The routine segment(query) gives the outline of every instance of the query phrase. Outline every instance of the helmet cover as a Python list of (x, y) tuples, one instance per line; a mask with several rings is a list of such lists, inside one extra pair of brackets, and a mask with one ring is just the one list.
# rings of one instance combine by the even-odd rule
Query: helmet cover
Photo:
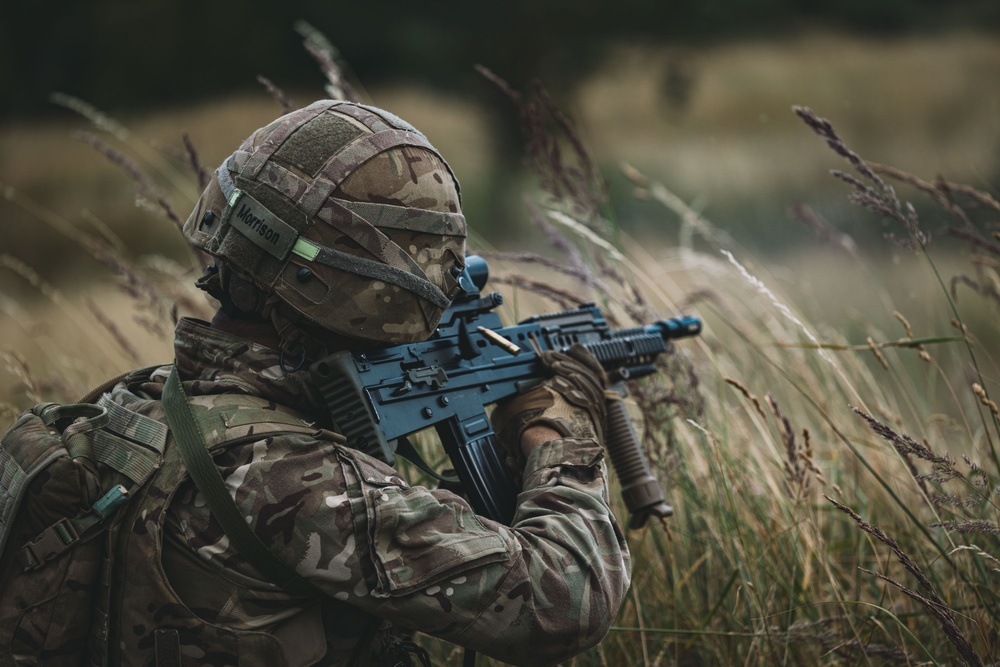
[(198, 282), (206, 290), (241, 310), (271, 320), (285, 344), (296, 340), (312, 351), (330, 337), (363, 346), (408, 343), (428, 338), (458, 290), (457, 278), (464, 266), (466, 223), (461, 213), (459, 184), (445, 161), (422, 133), (392, 114), (373, 107), (342, 101), (322, 100), (284, 116), (255, 132), (217, 169), (182, 230), (191, 244), (218, 258), (217, 267)]

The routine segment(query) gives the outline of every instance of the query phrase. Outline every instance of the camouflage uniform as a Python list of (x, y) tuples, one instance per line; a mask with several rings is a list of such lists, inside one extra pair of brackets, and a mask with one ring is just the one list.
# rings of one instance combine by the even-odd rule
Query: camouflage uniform
[[(395, 469), (348, 447), (340, 435), (309, 425), (319, 409), (311, 400), (305, 372), (283, 373), (276, 351), (191, 320), (182, 320), (176, 329), (176, 364), (194, 409), (220, 412), (222, 426), (232, 402), (258, 397), (260, 406), (297, 431), (270, 435), (248, 428), (247, 439), (216, 454), (215, 463), (252, 529), (276, 555), (329, 598), (325, 601), (293, 595), (271, 584), (233, 550), (193, 483), (180, 472), (174, 480), (154, 479), (144, 497), (132, 503), (111, 534), (115, 571), (111, 586), (109, 636), (111, 664), (151, 665), (160, 645), (173, 644), (188, 665), (250, 664), (344, 664), (371, 661), (387, 644), (381, 618), (397, 629), (423, 632), (515, 664), (552, 664), (602, 640), (630, 583), (630, 559), (623, 535), (609, 508), (602, 448), (591, 438), (562, 438), (532, 450), (526, 461), (515, 519), (510, 527), (477, 516), (463, 499), (447, 491), (410, 486)], [(167, 366), (127, 392), (121, 384), (111, 396), (134, 410), (161, 419), (160, 393)], [(135, 401), (134, 393), (151, 399)]]
[[(603, 451), (593, 436), (593, 418), (582, 438), (571, 432), (531, 451), (523, 466), (523, 489), (511, 527), (478, 517), (466, 502), (451, 492), (410, 486), (394, 468), (350, 448), (343, 437), (321, 427), (323, 410), (311, 393), (304, 365), (330, 350), (412, 342), (430, 337), (457, 290), (465, 259), (466, 225), (455, 175), (422, 133), (388, 112), (359, 104), (322, 100), (288, 114), (252, 134), (216, 171), (182, 230), (188, 241), (217, 260), (198, 283), (219, 300), (228, 314), (265, 323), (280, 342), (281, 352), (188, 319), (177, 326), (176, 367), (200, 424), (210, 424), (205, 441), (242, 516), (268, 549), (320, 592), (314, 596), (277, 587), (238, 553), (184, 469), (171, 436), (156, 475), (133, 496), (109, 532), (110, 577), (102, 586), (90, 656), (92, 664), (190, 666), (226, 665), (397, 664), (388, 629), (424, 632), (512, 663), (547, 665), (596, 644), (605, 635), (629, 584), (630, 562), (623, 536), (608, 506)], [(169, 366), (116, 391), (110, 397), (133, 412), (165, 422), (161, 395)]]

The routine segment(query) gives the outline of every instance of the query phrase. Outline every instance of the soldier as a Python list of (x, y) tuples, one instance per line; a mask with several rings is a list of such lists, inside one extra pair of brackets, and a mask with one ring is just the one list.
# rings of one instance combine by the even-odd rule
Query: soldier
[[(496, 430), (520, 468), (522, 489), (512, 526), (477, 516), (465, 500), (449, 491), (410, 486), (393, 467), (351, 448), (326, 421), (306, 368), (327, 352), (425, 340), (433, 331), (456, 289), (464, 261), (466, 224), (460, 208), (459, 185), (449, 167), (421, 133), (391, 113), (361, 104), (325, 100), (288, 114), (252, 134), (217, 170), (184, 227), (187, 240), (216, 259), (198, 283), (222, 304), (211, 324), (184, 318), (176, 327), (175, 368), (200, 423), (237, 428), (230, 398), (258, 398), (255, 421), (297, 425), (297, 432), (254, 431), (213, 455), (227, 490), (252, 532), (296, 579), (295, 586), (277, 585), (237, 548), (190, 477), (159, 474), (129, 504), (110, 532), (111, 576), (100, 640), (91, 643), (92, 662), (126, 665), (283, 665), (409, 664), (407, 653), (421, 654), (405, 637), (417, 630), (514, 664), (550, 664), (577, 654), (603, 639), (630, 583), (630, 558), (621, 530), (609, 507), (601, 445), (604, 378), (600, 367), (585, 352), (549, 357), (556, 380), (498, 407), (493, 416)], [(110, 396), (135, 411), (156, 415), (170, 367), (163, 367), (119, 385)]]

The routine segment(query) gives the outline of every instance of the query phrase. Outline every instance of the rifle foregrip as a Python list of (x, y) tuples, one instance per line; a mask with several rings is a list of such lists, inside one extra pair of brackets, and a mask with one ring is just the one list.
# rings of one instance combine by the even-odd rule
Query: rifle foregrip
[(623, 400), (609, 397), (606, 401), (607, 411), (606, 432), (606, 448), (620, 483), (622, 496), (630, 515), (629, 527), (635, 529), (643, 526), (651, 515), (664, 518), (673, 515), (673, 509), (665, 503), (664, 495), (657, 479), (653, 474), (635, 431)]

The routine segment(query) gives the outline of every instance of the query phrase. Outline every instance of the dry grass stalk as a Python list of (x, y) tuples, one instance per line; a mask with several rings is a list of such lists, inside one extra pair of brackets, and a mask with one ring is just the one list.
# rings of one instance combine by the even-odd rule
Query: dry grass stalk
[[(619, 328), (648, 323), (656, 319), (614, 237), (614, 227), (600, 213), (606, 205), (607, 194), (598, 168), (573, 124), (555, 105), (545, 90), (536, 83), (529, 99), (487, 69), (479, 67), (480, 73), (492, 82), (514, 103), (522, 123), (530, 165), (542, 191), (542, 206), (528, 202), (529, 218), (541, 231), (547, 241), (566, 257), (568, 266), (555, 270), (581, 283), (586, 296), (517, 274), (503, 275), (500, 280), (553, 301), (561, 308), (573, 308), (582, 302), (596, 300), (605, 304), (604, 315), (611, 327)], [(651, 462), (663, 478), (674, 474), (678, 461), (670, 421), (677, 412), (700, 414), (704, 407), (697, 375), (689, 358), (671, 351), (658, 357), (656, 363), (659, 373), (641, 383), (630, 383), (630, 394), (642, 417), (644, 439)], [(536, 257), (521, 257), (531, 264), (553, 265), (551, 261)]]
[(994, 572), (1000, 572), (1000, 559), (984, 551), (976, 545), (960, 545), (951, 552), (952, 554), (966, 551), (982, 558), (990, 563)]
[(961, 631), (955, 620), (955, 612), (944, 602), (922, 570), (900, 546), (897, 542), (878, 527), (865, 521), (853, 510), (828, 496), (823, 496), (833, 505), (852, 518), (863, 531), (871, 535), (889, 547), (903, 567), (915, 577), (925, 595), (921, 595), (883, 574), (862, 568), (861, 569), (887, 582), (914, 600), (930, 613), (940, 624), (945, 634), (969, 665), (980, 666), (984, 664), (980, 655)]
[[(84, 209), (81, 213), (81, 218), (93, 228), (103, 241), (107, 243), (114, 251), (120, 254), (124, 254), (127, 250), (125, 245), (121, 238), (102, 220), (89, 211)], [(80, 238), (83, 239), (85, 244), (90, 240), (88, 236), (80, 234)]]
[(766, 415), (760, 402), (757, 396), (751, 393), (744, 385), (734, 378), (726, 377), (724, 381), (734, 387), (742, 393), (744, 397), (750, 401), (754, 408), (761, 418), (766, 420)]
[(988, 408), (995, 417), (1000, 417), (1000, 411), (996, 402), (989, 398), (985, 389), (978, 383), (973, 383), (972, 387), (974, 392), (981, 404)]
[(551, 224), (538, 204), (533, 200), (526, 197), (525, 201), (529, 216), (529, 220), (542, 232), (549, 244), (565, 256), (572, 271), (578, 275), (580, 280), (589, 286), (604, 292), (610, 292), (607, 286), (598, 284), (593, 272), (584, 259), (577, 245), (571, 243), (569, 239), (560, 233), (556, 227)]
[(602, 277), (608, 279), (611, 284), (617, 284), (627, 292), (618, 300), (634, 323), (647, 323), (657, 317), (638, 285), (631, 275), (625, 275), (616, 264), (610, 261), (599, 253), (596, 258)]
[(100, 309), (93, 300), (88, 298), (84, 300), (88, 310), (95, 318), (107, 331), (112, 337), (121, 349), (134, 365), (138, 364), (141, 356), (129, 339), (121, 330), (119, 326)]
[(552, 203), (565, 206), (567, 213), (594, 231), (605, 235), (608, 231), (607, 221), (601, 215), (607, 201), (606, 186), (595, 161), (570, 120), (555, 104), (545, 89), (537, 82), (533, 88), (533, 97), (527, 98), (486, 67), (477, 64), (476, 70), (507, 96), (517, 109), (522, 124), (529, 161), (543, 191), (551, 197)]
[[(877, 433), (890, 442), (902, 456), (906, 462), (914, 479), (919, 483), (925, 494), (936, 507), (956, 510), (967, 513), (984, 506), (993, 494), (993, 483), (986, 471), (967, 458), (963, 457), (969, 469), (968, 475), (962, 474), (951, 459), (934, 454), (926, 445), (918, 443), (908, 436), (898, 433), (855, 409)], [(995, 538), (1000, 535), (1000, 530), (994, 522), (974, 518), (957, 520), (941, 520), (931, 523), (928, 527), (940, 527), (950, 532), (979, 534)], [(959, 480), (965, 484), (967, 495), (963, 496), (942, 493), (932, 494), (925, 482), (941, 485), (952, 480)], [(930, 473), (920, 474), (911, 457), (932, 463), (933, 468)], [(981, 400), (990, 401), (984, 394), (977, 393)]]
[(353, 101), (359, 101), (358, 90), (346, 79), (342, 65), (338, 63), (340, 54), (330, 41), (323, 34), (308, 23), (300, 20), (294, 24), (294, 28), (303, 38), (303, 45), (308, 54), (314, 59), (326, 79), (325, 90), (330, 99)]
[(770, 629), (773, 635), (782, 637), (790, 642), (805, 644), (815, 644), (821, 646), (825, 652), (835, 654), (851, 660), (851, 664), (858, 663), (865, 658), (881, 658), (889, 664), (913, 664), (917, 659), (901, 648), (889, 646), (857, 638), (849, 628), (839, 628), (835, 626), (846, 624), (850, 619), (844, 616), (832, 616), (815, 621), (794, 623), (787, 628), (774, 627)]
[[(898, 311), (893, 311), (893, 315), (903, 324), (908, 341), (913, 339), (913, 331), (909, 322), (902, 313)], [(923, 344), (917, 344), (916, 347), (920, 359), (929, 363), (932, 359)]]
[(867, 345), (875, 357), (884, 369), (888, 371), (890, 368), (888, 362), (877, 346), (872, 337), (868, 336), (867, 339)]
[(1000, 528), (995, 524), (981, 520), (970, 520), (961, 522), (949, 521), (943, 521), (930, 524), (931, 527), (942, 527), (949, 531), (961, 533), (972, 533), (996, 537), (1000, 536)]
[(298, 107), (286, 93), (269, 79), (261, 75), (257, 75), (257, 80), (278, 104), (281, 108), (283, 113), (287, 114), (293, 111)]
[(174, 210), (171, 203), (144, 171), (128, 156), (112, 147), (95, 135), (85, 132), (78, 132), (73, 135), (78, 139), (87, 143), (113, 163), (123, 169), (137, 184), (137, 203), (141, 204), (144, 200), (155, 203), (154, 209), (158, 209), (179, 229), (183, 226), (183, 222)]
[(805, 447), (799, 444), (795, 436), (795, 432), (790, 421), (782, 412), (773, 396), (768, 394), (765, 399), (777, 421), (780, 437), (785, 449), (785, 459), (782, 464), (786, 475), (785, 484), (786, 492), (792, 501), (798, 501), (810, 487), (809, 468), (803, 463)]
[(843, 491), (838, 485), (829, 483), (822, 471), (815, 463), (812, 445), (812, 440), (810, 432), (807, 428), (802, 428), (802, 434), (804, 445), (800, 453), (800, 457), (805, 464), (822, 486), (831, 488), (837, 495), (843, 495)]
[[(14, 191), (16, 203), (73, 240), (97, 261), (109, 269), (125, 292), (138, 303), (140, 309), (148, 313), (144, 326), (161, 338), (167, 334), (161, 323), (174, 307), (169, 303), (147, 275), (126, 258), (121, 247), (121, 241), (97, 219), (91, 216), (90, 221), (102, 234), (102, 238), (96, 238), (82, 232), (65, 220)], [(20, 261), (8, 256), (3, 262), (4, 266), (18, 274), (54, 302), (60, 303), (60, 296), (51, 286), (47, 285), (35, 271)], [(199, 312), (199, 308), (190, 312)]]
[(530, 252), (513, 252), (479, 251), (476, 253), (488, 260), (524, 265), (537, 265), (583, 283), (589, 288), (600, 291), (606, 291), (606, 285), (597, 281), (590, 270), (582, 271), (572, 265), (568, 266), (550, 258)]
[(76, 139), (88, 144), (111, 162), (123, 170), (136, 184), (139, 192), (149, 197), (153, 196), (157, 189), (153, 182), (139, 165), (128, 156), (112, 147), (102, 139), (90, 132), (76, 131), (71, 136)]
[(946, 456), (937, 455), (924, 444), (919, 443), (907, 435), (898, 433), (887, 425), (877, 420), (859, 408), (852, 407), (853, 411), (864, 419), (869, 425), (871, 429), (888, 442), (904, 457), (914, 456), (931, 463), (938, 467), (950, 477), (947, 478), (962, 477), (961, 473), (955, 469), (955, 462)]
[(755, 276), (739, 262), (731, 252), (723, 249), (722, 253), (739, 272), (741, 276), (759, 292), (766, 297), (779, 312), (805, 334), (808, 339), (818, 350), (821, 357), (835, 367), (834, 359), (829, 355), (816, 337), (806, 326), (799, 317), (794, 314), (790, 307), (783, 303), (771, 289), (761, 280)]
[(101, 130), (109, 133), (119, 141), (124, 142), (128, 141), (130, 133), (123, 125), (113, 118), (105, 114), (92, 105), (74, 96), (59, 92), (51, 93), (49, 100), (54, 103), (77, 113), (87, 119), (96, 127)]
[(920, 247), (925, 247), (931, 238), (920, 228), (916, 212), (910, 203), (903, 204), (899, 199), (894, 189), (881, 178), (861, 156), (849, 148), (839, 136), (829, 121), (816, 115), (812, 110), (806, 107), (794, 106), (793, 110), (815, 133), (825, 139), (828, 145), (833, 151), (847, 160), (862, 179), (838, 170), (830, 172), (836, 177), (851, 185), (853, 190), (850, 200), (880, 215), (900, 222), (910, 235), (910, 242), (899, 241), (900, 245), (911, 247), (915, 244)]
[(842, 249), (855, 260), (859, 259), (858, 246), (851, 236), (836, 229), (832, 226), (818, 213), (808, 205), (802, 202), (793, 202), (789, 207), (788, 211), (789, 217), (805, 224), (813, 230), (817, 237), (824, 241)]
[(684, 200), (661, 184), (652, 182), (644, 175), (632, 166), (626, 163), (621, 163), (620, 168), (624, 175), (637, 184), (642, 184), (642, 190), (643, 196), (650, 197), (663, 205), (680, 217), (681, 225), (678, 243), (683, 248), (691, 250), (696, 235), (718, 245), (725, 247), (737, 247), (736, 242), (723, 230), (716, 227), (700, 213), (687, 204)]
[(175, 306), (145, 274), (131, 262), (107, 248), (105, 252), (97, 251), (94, 256), (111, 271), (121, 289), (136, 302), (139, 312), (135, 320), (145, 329), (159, 338), (164, 339), (169, 333), (170, 314)]
[(878, 173), (908, 184), (930, 195), (934, 201), (966, 223), (970, 222), (965, 212), (954, 200), (953, 194), (965, 196), (984, 208), (1000, 211), (1000, 202), (988, 193), (979, 190), (966, 185), (950, 182), (940, 177), (932, 183), (900, 169), (887, 165), (875, 163), (869, 163), (872, 170)]
[(519, 274), (511, 275), (501, 275), (490, 275), (490, 281), (494, 283), (505, 284), (528, 291), (548, 299), (556, 304), (558, 308), (565, 310), (577, 307), (580, 302), (578, 295), (574, 293), (546, 282), (531, 279)]
[(950, 284), (950, 290), (953, 298), (957, 299), (958, 295), (957, 290), (958, 285), (964, 285), (970, 288), (977, 294), (990, 300), (999, 305), (1000, 305), (1000, 291), (994, 286), (989, 284), (985, 284), (965, 274), (960, 274), (952, 277)]
[(208, 183), (209, 177), (199, 158), (198, 154), (188, 133), (184, 132), (182, 135), (182, 140), (189, 165), (196, 177), (199, 191), (204, 190)]
[[(33, 403), (38, 403), (42, 401), (42, 389), (39, 382), (35, 379), (30, 370), (28, 363), (23, 357), (13, 350), (4, 350), (0, 352), (0, 358), (2, 358), (7, 369), (24, 387), (27, 398)], [(15, 409), (15, 413), (20, 411)]]
[(1000, 256), (1000, 245), (988, 239), (991, 238), (995, 241), (1000, 239), (995, 232), (987, 238), (977, 231), (952, 228), (947, 231), (949, 235), (963, 240), (968, 242), (973, 249), (986, 251), (989, 255), (996, 256)]

